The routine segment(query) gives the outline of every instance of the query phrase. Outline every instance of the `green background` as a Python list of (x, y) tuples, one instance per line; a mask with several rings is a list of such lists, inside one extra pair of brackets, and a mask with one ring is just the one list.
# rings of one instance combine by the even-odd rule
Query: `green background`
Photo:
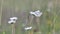
[[(1, 22), (0, 29), (0, 34), (12, 34), (12, 27), (13, 25), (7, 23), (7, 22), (10, 17), (17, 16), (19, 18), (16, 23), (16, 25), (15, 23), (13, 28), (15, 28), (15, 34), (40, 34), (41, 31), (41, 34), (60, 34), (60, 0), (0, 0), (0, 24)], [(29, 12), (32, 11), (36, 11), (34, 10), (39, 10), (43, 13), (41, 17), (37, 18), (30, 15)], [(33, 28), (32, 30), (26, 31), (22, 28), (24, 28), (23, 24), (27, 22), (29, 25), (27, 26), (32, 26)], [(35, 29), (39, 30), (36, 32), (34, 32), (34, 29)], [(50, 9), (50, 11), (47, 10)], [(31, 24), (28, 23), (32, 22), (31, 23)], [(38, 19), (40, 20), (37, 20)], [(37, 22), (36, 23), (36, 21), (37, 21)], [(39, 23), (39, 24), (38, 25), (38, 23)], [(4, 32), (6, 33), (3, 33)]]

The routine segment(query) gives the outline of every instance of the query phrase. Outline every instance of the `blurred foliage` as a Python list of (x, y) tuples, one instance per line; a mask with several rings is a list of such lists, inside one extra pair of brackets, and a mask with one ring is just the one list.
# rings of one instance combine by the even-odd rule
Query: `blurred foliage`
[[(60, 31), (60, 26), (59, 26), (60, 25), (60, 0), (3, 0), (3, 5), (2, 5), (2, 0), (0, 0), (0, 6), (2, 5), (2, 9), (4, 14), (4, 9), (7, 10), (8, 9), (8, 10), (10, 10), (10, 7), (13, 10), (14, 9), (16, 11), (17, 10), (17, 13), (21, 12), (20, 13), (26, 11), (27, 12), (27, 14), (29, 14), (30, 11), (40, 10), (41, 12), (43, 12), (42, 16), (40, 17), (39, 27), (38, 24), (33, 24), (36, 23), (36, 19), (35, 19), (35, 22), (34, 23), (32, 22), (32, 25), (34, 27), (31, 31), (24, 31), (24, 30), (22, 32), (23, 26), (22, 25), (23, 24), (23, 21), (25, 19), (25, 17), (22, 17), (23, 19), (22, 20), (19, 20), (18, 25), (16, 25), (16, 34), (20, 34), (21, 33), (21, 34), (25, 34), (26, 33), (26, 34), (41, 34), (37, 32), (33, 32), (34, 28), (38, 29), (39, 30), (42, 32), (42, 34), (53, 34), (51, 33), (53, 31), (53, 28), (55, 30), (55, 33)], [(3, 29), (4, 30), (5, 29), (6, 30), (6, 34), (8, 34), (8, 33), (11, 34), (11, 26), (6, 24), (6, 25), (4, 25), (5, 23), (2, 24), (2, 27), (0, 29)], [(48, 7), (50, 2), (52, 2), (52, 6), (51, 7)], [(1, 14), (1, 11), (0, 11), (0, 15), (3, 15)], [(2, 16), (0, 16), (1, 18), (0, 19), (1, 20)], [(1, 7), (0, 7), (0, 10), (1, 10)], [(50, 11), (47, 10), (50, 9)], [(60, 34), (60, 33), (57, 33), (57, 34)], [(35, 17), (35, 18), (37, 18)], [(23, 32), (25, 32), (23, 33)], [(7, 8), (7, 9), (6, 9)], [(9, 8), (9, 9), (8, 8)], [(24, 15), (23, 16), (24, 16)], [(27, 15), (28, 16), (28, 15)], [(4, 27), (3, 26), (4, 26)], [(0, 33), (1, 34), (1, 33)]]

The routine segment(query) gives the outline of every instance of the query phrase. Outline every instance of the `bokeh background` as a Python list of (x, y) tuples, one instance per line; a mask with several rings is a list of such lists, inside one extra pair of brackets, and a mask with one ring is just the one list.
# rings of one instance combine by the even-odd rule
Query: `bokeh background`
[[(60, 0), (0, 0), (0, 34), (60, 34)], [(38, 18), (34, 16), (32, 16), (28, 13), (31, 11), (36, 11), (34, 10), (39, 10), (43, 13), (41, 17)], [(10, 17), (18, 17), (18, 19), (16, 23), (12, 25), (7, 23), (9, 22), (8, 21)], [(26, 31), (25, 32), (24, 27), (28, 27), (26, 26), (31, 26), (34, 27), (30, 30)], [(13, 32), (12, 33), (12, 31), (13, 31)]]

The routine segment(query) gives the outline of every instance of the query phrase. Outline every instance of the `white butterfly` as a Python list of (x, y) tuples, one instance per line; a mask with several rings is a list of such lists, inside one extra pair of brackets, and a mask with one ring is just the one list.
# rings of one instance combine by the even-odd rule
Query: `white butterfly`
[(34, 12), (30, 12), (30, 14), (37, 16), (35, 17), (40, 17), (42, 14), (43, 13), (38, 10)]

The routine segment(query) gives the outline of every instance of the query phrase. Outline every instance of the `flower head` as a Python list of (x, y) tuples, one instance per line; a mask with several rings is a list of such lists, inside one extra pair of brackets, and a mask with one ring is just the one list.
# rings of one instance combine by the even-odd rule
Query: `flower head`
[(12, 20), (7, 22), (10, 24), (13, 24), (17, 22)]
[(11, 17), (9, 21), (7, 22), (10, 24), (16, 23), (16, 20), (19, 18), (15, 17)]
[(10, 20), (17, 20), (19, 18), (15, 17), (11, 17)]
[(32, 27), (26, 27), (23, 29), (28, 30), (32, 29)]
[(42, 14), (43, 13), (38, 10), (34, 12), (30, 12), (30, 14), (37, 16), (35, 17), (40, 17)]

